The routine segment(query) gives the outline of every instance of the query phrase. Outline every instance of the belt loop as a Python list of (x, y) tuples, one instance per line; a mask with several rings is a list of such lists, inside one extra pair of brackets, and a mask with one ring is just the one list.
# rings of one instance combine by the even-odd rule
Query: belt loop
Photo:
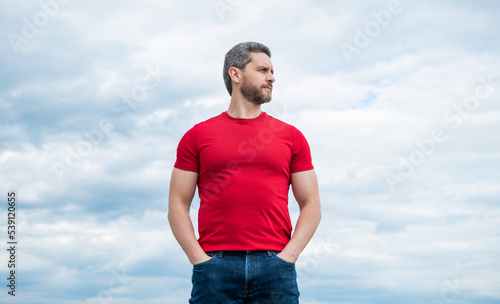
[(268, 250), (267, 253), (268, 257), (271, 257), (272, 256), (272, 252)]
[(223, 251), (219, 251), (217, 254), (220, 259), (223, 255)]

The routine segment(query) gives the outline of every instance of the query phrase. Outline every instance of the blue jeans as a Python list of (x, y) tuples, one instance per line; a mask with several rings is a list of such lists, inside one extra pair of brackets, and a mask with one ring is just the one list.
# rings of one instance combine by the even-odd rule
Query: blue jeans
[(276, 256), (277, 251), (219, 251), (207, 253), (212, 259), (193, 266), (192, 282), (193, 286), (189, 303), (194, 304), (298, 304), (299, 292), (296, 277), (295, 264), (286, 261)]

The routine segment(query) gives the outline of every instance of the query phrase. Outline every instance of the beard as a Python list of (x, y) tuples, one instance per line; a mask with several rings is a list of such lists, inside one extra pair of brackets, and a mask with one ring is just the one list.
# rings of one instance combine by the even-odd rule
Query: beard
[(267, 94), (263, 93), (263, 91), (264, 85), (259, 88), (258, 87), (253, 85), (248, 81), (247, 81), (246, 77), (242, 77), (242, 83), (240, 87), (240, 91), (243, 97), (249, 101), (255, 104), (263, 104), (268, 102), (271, 101), (272, 97), (272, 91), (271, 91)]

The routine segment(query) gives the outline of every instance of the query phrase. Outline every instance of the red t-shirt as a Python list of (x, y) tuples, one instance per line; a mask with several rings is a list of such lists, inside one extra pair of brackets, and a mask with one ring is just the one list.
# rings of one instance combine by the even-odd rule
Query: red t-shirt
[(292, 173), (313, 169), (310, 150), (306, 139), (299, 130), (262, 112), (258, 117), (250, 119), (233, 118), (225, 112), (196, 125), (182, 137), (177, 149), (177, 159), (174, 167), (180, 169), (199, 173), (198, 182), (198, 191), (201, 202), (198, 217), (199, 243), (204, 251), (233, 250), (272, 250), (281, 251), (290, 240), (292, 229), (288, 208), (288, 196)]

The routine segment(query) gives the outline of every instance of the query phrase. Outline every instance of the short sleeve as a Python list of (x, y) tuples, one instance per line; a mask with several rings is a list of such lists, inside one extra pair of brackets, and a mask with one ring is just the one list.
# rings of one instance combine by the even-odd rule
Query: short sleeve
[(303, 134), (297, 129), (294, 126), (293, 130), (294, 134), (293, 142), (292, 155), (291, 167), (290, 172), (292, 173), (314, 169), (312, 162), (311, 152), (307, 141)]
[(197, 145), (197, 126), (195, 125), (194, 127), (187, 131), (181, 139), (178, 145), (177, 150), (176, 163), (175, 161), (174, 167), (180, 169), (199, 173), (199, 155)]

